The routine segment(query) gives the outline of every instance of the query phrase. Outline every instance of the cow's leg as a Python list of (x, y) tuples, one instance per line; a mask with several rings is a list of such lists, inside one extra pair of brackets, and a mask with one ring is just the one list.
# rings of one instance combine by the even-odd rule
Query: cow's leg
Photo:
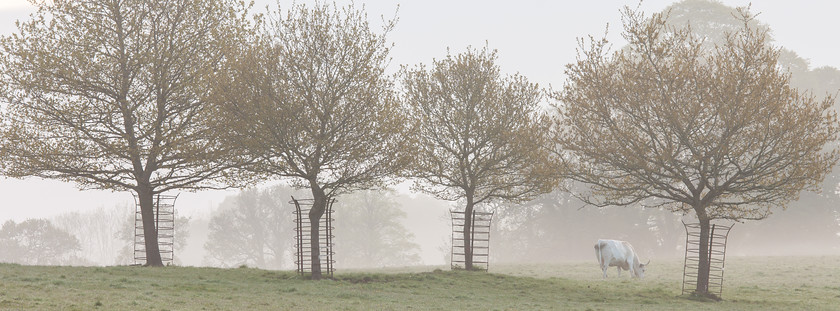
[(617, 267), (618, 272), (618, 276), (620, 279), (621, 275), (621, 270), (622, 270), (620, 266)]
[(603, 279), (606, 279), (607, 277), (607, 273), (608, 267), (604, 261), (600, 262), (600, 268), (602, 269), (603, 275)]

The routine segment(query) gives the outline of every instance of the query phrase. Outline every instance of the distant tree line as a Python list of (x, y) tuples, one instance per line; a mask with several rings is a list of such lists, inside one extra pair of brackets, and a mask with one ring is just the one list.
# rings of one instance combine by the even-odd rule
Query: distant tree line
[(208, 224), (208, 238), (204, 246), (206, 252), (204, 263), (211, 266), (230, 267), (246, 266), (267, 269), (288, 269), (294, 266), (289, 262), (292, 258), (294, 229), (293, 218), (288, 203), (292, 195), (300, 196), (301, 191), (282, 186), (277, 186), (265, 189), (245, 189), (237, 195), (224, 200), (212, 216)]
[(79, 240), (69, 233), (56, 227), (46, 219), (29, 219), (19, 223), (9, 220), (0, 227), (0, 262), (36, 265), (78, 265), (86, 263), (79, 253), (81, 249)]
[[(204, 246), (206, 252), (204, 264), (212, 266), (229, 267), (247, 266), (268, 269), (292, 269), (296, 266), (293, 261), (295, 249), (294, 240), (293, 206), (290, 202), (291, 196), (299, 197), (305, 194), (288, 186), (280, 185), (261, 189), (248, 189), (235, 196), (226, 199), (210, 219), (208, 239)], [(413, 238), (400, 221), (405, 215), (394, 200), (394, 195), (389, 192), (371, 192), (365, 191), (344, 195), (335, 205), (335, 251), (341, 259), (335, 264), (341, 268), (360, 268), (415, 265), (419, 263), (418, 246), (413, 242)]]

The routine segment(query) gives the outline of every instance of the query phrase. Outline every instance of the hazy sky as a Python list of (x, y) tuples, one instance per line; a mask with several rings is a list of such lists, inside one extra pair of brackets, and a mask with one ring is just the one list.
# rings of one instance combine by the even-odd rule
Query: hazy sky
[[(563, 71), (565, 64), (575, 61), (576, 38), (589, 35), (601, 36), (609, 22), (611, 39), (616, 47), (624, 45), (620, 38), (620, 8), (625, 5), (635, 6), (639, 1), (604, 0), (594, 1), (468, 1), (442, 0), (408, 1), (357, 1), (357, 5), (364, 4), (371, 20), (378, 23), (379, 16), (392, 17), (399, 2), (399, 21), (396, 28), (388, 37), (394, 43), (390, 72), (396, 71), (402, 64), (430, 63), (433, 58), (444, 57), (448, 48), (454, 53), (458, 53), (468, 46), (481, 47), (486, 44), (491, 48), (498, 49), (499, 63), (503, 71), (510, 73), (518, 72), (544, 86), (560, 87), (564, 79)], [(840, 1), (810, 0), (793, 1), (779, 0), (775, 1), (753, 1), (752, 12), (761, 13), (758, 19), (771, 27), (776, 44), (789, 48), (810, 61), (812, 67), (829, 66), (840, 68), (840, 44), (835, 37), (840, 25)], [(66, 211), (92, 209), (117, 205), (133, 205), (132, 194), (101, 191), (79, 191), (72, 184), (34, 179), (16, 180), (0, 178), (0, 222), (10, 219), (19, 221), (27, 218), (51, 216)], [(180, 213), (187, 215), (204, 213), (235, 190), (182, 193), (176, 205)], [(7, 35), (16, 31), (15, 20), (26, 19), (33, 9), (26, 0), (0, 0), (0, 34)], [(647, 13), (660, 11), (675, 1), (647, 0), (640, 7)], [(725, 0), (724, 4), (731, 6), (743, 6), (749, 4), (749, 0)], [(267, 3), (274, 5), (275, 0), (256, 1), (256, 11), (263, 12)], [(291, 5), (291, 1), (280, 1), (280, 6), (286, 8)], [(298, 0), (298, 4), (313, 2)], [(341, 5), (349, 1), (336, 1)]]

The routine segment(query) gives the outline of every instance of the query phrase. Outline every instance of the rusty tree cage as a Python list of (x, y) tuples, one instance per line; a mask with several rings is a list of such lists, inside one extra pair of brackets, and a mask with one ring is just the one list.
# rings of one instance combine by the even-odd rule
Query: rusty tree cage
[[(309, 216), (309, 212), (314, 202), (312, 199), (296, 199), (293, 197), (289, 204), (294, 204), (295, 208), (293, 212), (294, 216), (295, 230), (295, 256), (296, 272), (303, 276), (311, 275), (312, 270), (311, 253), (311, 225)], [(332, 207), (335, 200), (330, 198), (327, 202), (324, 215), (320, 219), (319, 231), (320, 261), (322, 274), (331, 278), (335, 270), (334, 265), (335, 261), (333, 258), (334, 254), (333, 247), (334, 229), (333, 224)]]
[[(472, 251), (473, 269), (487, 271), (489, 267), (490, 234), (490, 230), (493, 212), (482, 212), (472, 211), (472, 215), (470, 224), (471, 232), (465, 232), (465, 226), (467, 223), (466, 212), (454, 211), (450, 210), (451, 221), (452, 225), (451, 246), (451, 269), (466, 268), (466, 248), (469, 247)], [(470, 235), (470, 241), (469, 245), (465, 245), (465, 233)]]
[[(175, 220), (175, 210), (174, 205), (179, 195), (173, 195), (155, 194), (153, 198), (154, 219), (155, 231), (157, 234), (161, 260), (164, 265), (170, 265), (174, 263)], [(134, 195), (135, 203), (136, 207), (135, 211), (134, 232), (134, 265), (143, 265), (147, 263), (144, 229), (140, 203), (135, 193)]]
[[(711, 224), (708, 243), (709, 247), (708, 259), (708, 269), (709, 273), (708, 288), (709, 293), (717, 293), (718, 297), (721, 297), (723, 286), (723, 279), (725, 267), (725, 262), (726, 244), (730, 230), (735, 224), (728, 226), (717, 224)], [(683, 222), (686, 232), (686, 238), (684, 267), (684, 271), (682, 287), (682, 294), (689, 293), (696, 289), (700, 258), (700, 223), (695, 223), (687, 224)]]

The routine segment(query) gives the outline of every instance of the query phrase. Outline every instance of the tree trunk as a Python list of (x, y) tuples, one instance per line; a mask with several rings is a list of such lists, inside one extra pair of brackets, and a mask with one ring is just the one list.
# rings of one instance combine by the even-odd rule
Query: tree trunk
[(141, 209), (141, 216), (143, 225), (143, 229), (146, 257), (146, 261), (145, 266), (162, 267), (163, 265), (158, 242), (158, 233), (155, 215), (154, 196), (151, 187), (145, 186), (138, 186), (137, 193)]
[(710, 229), (710, 220), (706, 217), (702, 216), (698, 216), (700, 224), (699, 263), (697, 278), (697, 283), (695, 292), (704, 296), (708, 296), (709, 280), (710, 269), (709, 268), (709, 261), (710, 247), (709, 243)]
[(317, 185), (311, 182), (311, 188), (313, 196), (313, 205), (309, 212), (310, 226), (311, 278), (313, 280), (320, 280), (322, 277), (320, 254), (320, 220), (325, 212), (327, 201), (327, 197), (323, 190)]
[(262, 230), (262, 226), (260, 223), (260, 227), (258, 233), (254, 238), (254, 242), (255, 244), (253, 249), (258, 250), (256, 257), (255, 264), (258, 268), (265, 269), (267, 268), (266, 264), (265, 255), (266, 257), (264, 237), (266, 233)]
[(463, 234), (464, 242), (465, 270), (472, 271), (473, 267), (473, 245), (472, 236), (473, 210), (474, 206), (472, 194), (468, 194), (466, 197), (467, 201), (465, 211), (464, 221), (465, 221)]

